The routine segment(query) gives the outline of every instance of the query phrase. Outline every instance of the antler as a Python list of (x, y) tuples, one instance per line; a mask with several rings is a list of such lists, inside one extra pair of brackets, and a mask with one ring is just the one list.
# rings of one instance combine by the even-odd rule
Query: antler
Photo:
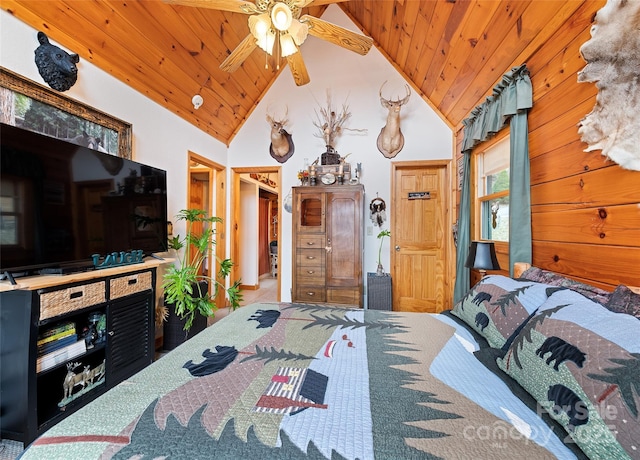
[(386, 80), (381, 86), (380, 90), (379, 91), (379, 95), (380, 99), (384, 106), (384, 103), (390, 103), (399, 105), (403, 105), (407, 103), (410, 97), (411, 93), (410, 88), (408, 84), (405, 84), (406, 92), (406, 96), (402, 99), (395, 100), (395, 101), (391, 99), (385, 99), (382, 95), (382, 89), (387, 82)]

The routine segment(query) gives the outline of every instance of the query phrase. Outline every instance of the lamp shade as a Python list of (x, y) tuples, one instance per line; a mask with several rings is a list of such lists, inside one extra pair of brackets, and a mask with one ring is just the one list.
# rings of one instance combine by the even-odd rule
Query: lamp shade
[(466, 261), (465, 266), (469, 268), (481, 270), (500, 270), (500, 268), (496, 255), (494, 242), (476, 241), (472, 241), (471, 244), (468, 257)]
[(291, 35), (289, 34), (281, 34), (280, 37), (281, 53), (282, 57), (286, 57), (293, 54), (297, 52), (297, 48)]
[(273, 5), (271, 12), (271, 19), (274, 27), (281, 31), (285, 31), (291, 26), (292, 20), (292, 13), (289, 7), (285, 4), (281, 2), (278, 2)]

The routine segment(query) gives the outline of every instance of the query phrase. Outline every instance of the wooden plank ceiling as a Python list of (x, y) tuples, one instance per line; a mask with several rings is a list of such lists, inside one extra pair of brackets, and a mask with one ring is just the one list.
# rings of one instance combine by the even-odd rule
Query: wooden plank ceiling
[[(258, 48), (234, 74), (221, 71), (218, 66), (248, 33), (247, 15), (209, 9), (166, 4), (159, 0), (2, 0), (0, 7), (37, 30), (45, 32), (52, 41), (79, 55), (228, 145), (277, 76), (273, 63), (265, 70), (265, 54)], [(355, 22), (363, 33), (372, 37), (376, 46), (432, 107), (436, 108), (451, 127), (456, 127), (492, 88), (505, 71), (524, 62), (582, 4), (584, 0), (350, 0), (338, 5)], [(191, 99), (196, 92), (202, 94), (206, 102), (197, 112), (192, 108)], [(326, 6), (312, 6), (302, 13), (320, 17)], [(280, 71), (289, 71), (283, 59)]]

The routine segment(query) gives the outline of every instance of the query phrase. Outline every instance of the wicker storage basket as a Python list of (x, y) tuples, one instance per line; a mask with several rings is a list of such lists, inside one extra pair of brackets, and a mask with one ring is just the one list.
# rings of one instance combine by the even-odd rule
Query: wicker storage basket
[(110, 280), (110, 299), (115, 299), (152, 289), (152, 274), (150, 270), (145, 272), (125, 276), (114, 278)]
[(91, 306), (106, 302), (106, 288), (104, 280), (92, 283), (76, 286), (43, 293), (40, 294), (40, 320), (43, 320), (78, 310)]

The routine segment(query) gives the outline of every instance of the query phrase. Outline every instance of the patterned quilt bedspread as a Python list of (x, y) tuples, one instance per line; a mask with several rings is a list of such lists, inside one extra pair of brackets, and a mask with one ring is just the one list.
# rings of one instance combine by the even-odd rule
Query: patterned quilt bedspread
[(36, 459), (277, 459), (306, 458), (319, 459), (509, 458), (576, 458), (556, 434), (473, 355), (479, 344), (466, 329), (445, 315), (356, 310), (309, 305), (274, 303), (242, 307), (58, 424), (35, 441), (23, 454), (23, 460)]

